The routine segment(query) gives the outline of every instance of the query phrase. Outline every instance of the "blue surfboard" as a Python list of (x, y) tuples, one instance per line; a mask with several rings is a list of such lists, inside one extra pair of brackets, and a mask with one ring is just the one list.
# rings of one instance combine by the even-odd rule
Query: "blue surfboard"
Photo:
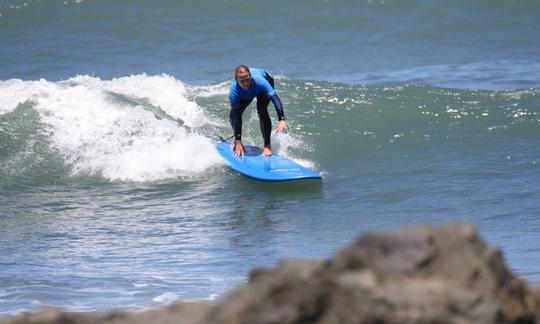
[(292, 161), (274, 154), (270, 156), (261, 156), (262, 149), (251, 145), (244, 145), (245, 155), (240, 157), (235, 157), (229, 143), (224, 141), (216, 143), (216, 147), (221, 156), (226, 160), (231, 168), (243, 175), (258, 180), (275, 182), (308, 179), (322, 179), (319, 174)]

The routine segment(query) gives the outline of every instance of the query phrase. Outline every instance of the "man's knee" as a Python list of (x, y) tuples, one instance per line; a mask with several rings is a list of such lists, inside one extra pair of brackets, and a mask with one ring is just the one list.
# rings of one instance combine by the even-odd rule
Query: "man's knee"
[(262, 105), (257, 107), (257, 112), (260, 117), (264, 117), (265, 118), (269, 117), (268, 108), (268, 104), (264, 105)]
[(259, 113), (260, 113), (267, 110), (270, 102), (270, 100), (266, 95), (262, 95), (257, 97), (257, 109)]

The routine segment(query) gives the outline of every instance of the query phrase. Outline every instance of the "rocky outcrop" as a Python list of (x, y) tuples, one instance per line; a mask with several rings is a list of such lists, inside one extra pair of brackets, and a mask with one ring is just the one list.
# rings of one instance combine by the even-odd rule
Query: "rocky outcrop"
[(173, 304), (161, 309), (150, 310), (143, 312), (132, 312), (128, 313), (120, 312), (116, 312), (106, 315), (99, 315), (82, 313), (64, 312), (57, 309), (47, 309), (34, 313), (28, 313), (17, 316), (7, 320), (6, 324), (195, 324), (204, 322), (204, 317), (213, 305), (202, 303), (185, 302)]
[[(441, 323), (540, 323), (540, 295), (537, 288), (531, 288), (523, 281), (513, 275), (506, 265), (499, 250), (488, 247), (471, 225), (446, 225), (436, 229), (426, 226), (414, 226), (393, 232), (368, 233), (335, 255), (332, 259), (321, 261), (286, 261), (271, 269), (256, 269), (251, 272), (248, 283), (226, 295), (217, 305), (191, 304), (181, 303), (160, 311), (154, 311), (146, 313), (109, 315), (100, 317), (87, 315), (73, 319), (59, 319), (42, 323), (196, 323)], [(9, 323), (33, 323), (30, 318), (40, 313), (13, 318)], [(57, 311), (58, 316), (67, 315)]]

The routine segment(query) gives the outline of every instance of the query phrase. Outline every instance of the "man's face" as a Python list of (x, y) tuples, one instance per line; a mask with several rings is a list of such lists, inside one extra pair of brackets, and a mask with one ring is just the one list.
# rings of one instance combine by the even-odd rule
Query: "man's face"
[(246, 90), (250, 87), (251, 83), (251, 76), (249, 72), (250, 71), (241, 70), (237, 72), (236, 76), (236, 80), (242, 89)]

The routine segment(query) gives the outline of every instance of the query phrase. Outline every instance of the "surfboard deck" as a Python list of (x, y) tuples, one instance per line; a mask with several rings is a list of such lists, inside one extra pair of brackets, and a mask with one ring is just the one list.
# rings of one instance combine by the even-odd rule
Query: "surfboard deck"
[(321, 179), (320, 174), (302, 166), (297, 163), (283, 157), (274, 154), (268, 157), (261, 155), (262, 149), (255, 146), (244, 144), (245, 155), (240, 157), (235, 157), (228, 141), (222, 141), (215, 144), (216, 148), (219, 153), (228, 163), (231, 168), (243, 175), (257, 180), (274, 182), (285, 181), (290, 181), (308, 179)]

